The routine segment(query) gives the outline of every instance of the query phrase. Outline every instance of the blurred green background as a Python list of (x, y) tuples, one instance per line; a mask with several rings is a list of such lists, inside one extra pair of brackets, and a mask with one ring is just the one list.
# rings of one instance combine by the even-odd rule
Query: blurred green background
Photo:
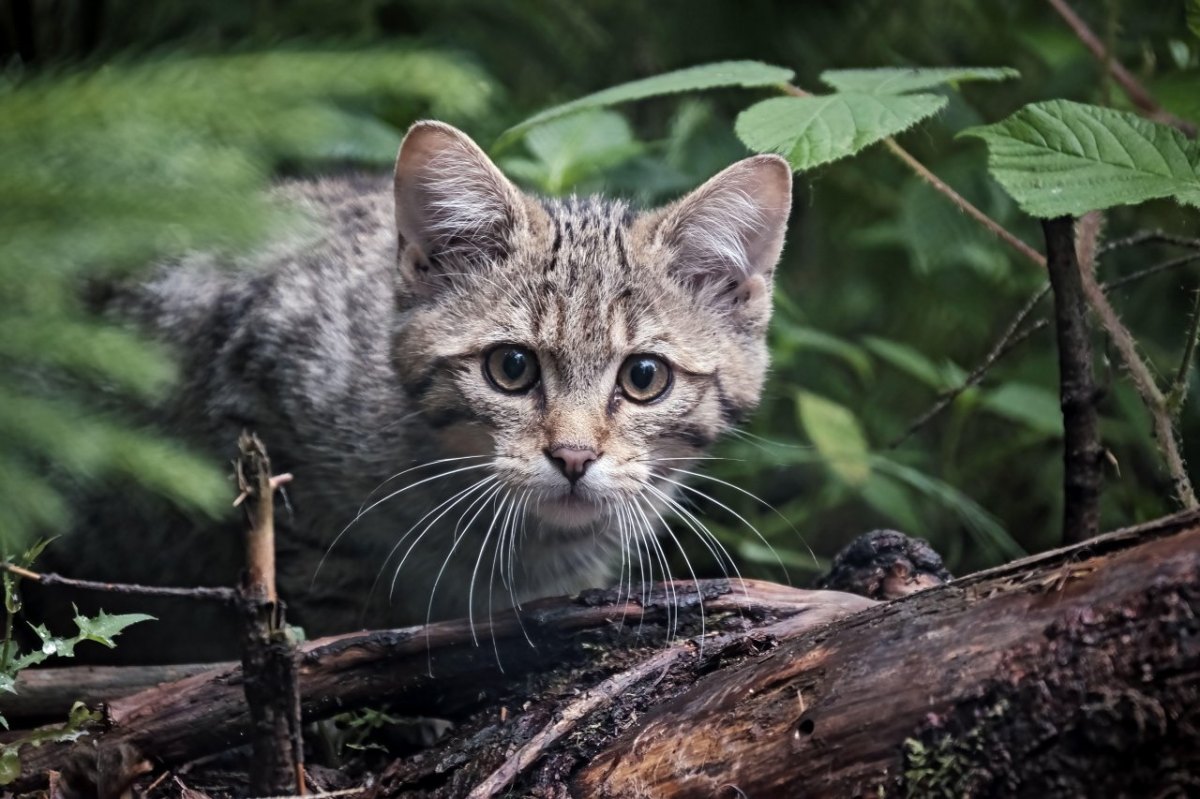
[[(241, 250), (287, 227), (288, 212), (263, 198), (272, 176), (353, 168), (388, 168), (406, 124), (425, 115), (453, 122), (488, 147), (504, 129), (539, 110), (621, 82), (710, 61), (747, 58), (794, 68), (799, 86), (819, 91), (818, 74), (827, 69), (882, 66), (1012, 66), (1019, 80), (946, 89), (948, 110), (900, 138), (905, 147), (995, 219), (1041, 250), (1041, 232), (986, 175), (983, 144), (953, 136), (965, 127), (1001, 119), (1027, 102), (1059, 97), (1128, 108), (1126, 99), (1043, 0), (864, 2), (483, 0), (175, 0), (5, 0), (0, 6), (0, 464), (0, 536), (9, 551), (70, 524), (69, 494), (79, 487), (124, 491), (140, 484), (195, 513), (222, 513), (230, 492), (220, 470), (136, 425), (124, 409), (154, 402), (173, 377), (164, 354), (91, 316), (87, 299), (95, 284), (195, 247)], [(893, 527), (928, 538), (958, 573), (1056, 545), (1061, 511), (1061, 447), (1053, 334), (1044, 329), (1019, 346), (983, 382), (898, 447), (890, 445), (933, 400), (973, 368), (1045, 276), (971, 223), (879, 146), (797, 178), (796, 209), (778, 283), (773, 372), (760, 413), (704, 470), (761, 498), (708, 479), (694, 482), (721, 504), (691, 497), (746, 574), (779, 577), (777, 558), (802, 583), (852, 537), (874, 527)], [(729, 91), (657, 99), (569, 118), (534, 130), (495, 157), (517, 182), (545, 194), (609, 192), (650, 204), (669, 200), (747, 152), (732, 133), (735, 113), (769, 92)], [(1117, 56), (1178, 116), (1200, 118), (1200, 42), (1185, 26), (1183, 1), (1131, 2), (1075, 3)], [(1102, 505), (1105, 528), (1151, 518), (1173, 508), (1146, 414), (1116, 365), (1101, 364), (1103, 439), (1113, 457)], [(1160, 375), (1176, 370), (1198, 273), (1195, 265), (1149, 278), (1114, 293), (1114, 301)], [(1191, 234), (1197, 215), (1165, 201), (1109, 213), (1111, 238), (1151, 227)], [(1180, 254), (1158, 245), (1121, 250), (1102, 260), (1101, 277), (1108, 280)], [(682, 524), (678, 527), (698, 574), (720, 569)], [(1200, 423), (1194, 402), (1180, 423), (1187, 455)]]

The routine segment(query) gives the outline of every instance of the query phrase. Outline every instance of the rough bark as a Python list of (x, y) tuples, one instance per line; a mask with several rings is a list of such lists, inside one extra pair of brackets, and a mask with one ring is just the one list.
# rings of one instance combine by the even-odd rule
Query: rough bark
[[(320, 641), (307, 646), (301, 672), (306, 718), (325, 717), (345, 707), (389, 701), (394, 714), (435, 715), (455, 722), (453, 733), (434, 745), (395, 760), (373, 780), (375, 797), (629, 797), (959, 795), (975, 796), (1192, 795), (1200, 772), (1200, 515), (1193, 512), (1111, 534), (882, 604), (830, 592), (799, 592), (768, 584), (703, 583), (708, 634), (696, 637), (696, 586), (674, 584), (682, 605), (683, 633), (663, 648), (667, 593), (659, 592), (644, 608), (609, 591), (545, 602), (493, 624), (497, 644), (475, 646), (465, 621)], [(110, 704), (99, 749), (135, 746), (162, 767), (237, 744), (247, 728), (237, 668), (222, 669)], [(43, 769), (61, 763), (62, 752), (45, 747), (32, 753), (26, 767)]]
[(1096, 407), (1097, 390), (1094, 379), (1092, 350), (1087, 318), (1087, 302), (1076, 254), (1074, 222), (1070, 217), (1043, 220), (1050, 280), (1053, 289), (1060, 376), (1060, 397), (1064, 426), (1064, 510), (1062, 540), (1065, 544), (1079, 543), (1099, 534), (1099, 506), (1103, 451), (1100, 445)]
[[(455, 717), (526, 688), (527, 675), (558, 670), (625, 651), (632, 657), (661, 645), (665, 634), (659, 625), (669, 618), (682, 630), (694, 630), (704, 614), (729, 617), (734, 625), (792, 617), (797, 630), (817, 626), (874, 604), (869, 599), (837, 592), (800, 590), (757, 581), (714, 580), (659, 586), (644, 605), (617, 591), (590, 591), (577, 597), (528, 603), (520, 614), (498, 614), (493, 623), (470, 625), (466, 619), (404, 629), (346, 635), (318, 640), (302, 645), (299, 678), (305, 721), (327, 717), (361, 705), (389, 703), (396, 714)], [(229, 664), (109, 702), (104, 709), (104, 729), (84, 743), (95, 751), (127, 745), (162, 764), (175, 764), (246, 743), (251, 721), (244, 699), (242, 667)], [(44, 784), (47, 770), (61, 768), (72, 747), (50, 743), (22, 753), (21, 788)]]
[(1200, 785), (1200, 527), (1195, 513), (1161, 524), (1127, 531), (978, 575), (875, 608), (791, 640), (763, 658), (706, 677), (619, 736), (574, 776), (569, 795), (578, 797), (847, 796), (945, 795), (960, 796), (1050, 796), (1191, 795)]

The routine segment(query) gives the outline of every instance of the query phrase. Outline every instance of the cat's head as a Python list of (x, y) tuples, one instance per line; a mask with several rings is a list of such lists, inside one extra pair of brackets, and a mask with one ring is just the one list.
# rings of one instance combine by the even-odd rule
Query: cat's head
[(404, 388), (446, 456), (488, 454), (497, 489), (525, 498), (543, 530), (571, 535), (623, 507), (649, 514), (680, 476), (671, 469), (683, 468), (757, 405), (767, 369), (766, 331), (771, 309), (772, 276), (782, 248), (791, 199), (791, 172), (782, 157), (758, 156), (739, 161), (672, 205), (644, 212), (604, 199), (543, 200), (520, 192), (466, 135), (447, 125), (421, 121), (409, 131), (397, 159), (395, 189), (402, 322), (397, 331), (394, 356)]

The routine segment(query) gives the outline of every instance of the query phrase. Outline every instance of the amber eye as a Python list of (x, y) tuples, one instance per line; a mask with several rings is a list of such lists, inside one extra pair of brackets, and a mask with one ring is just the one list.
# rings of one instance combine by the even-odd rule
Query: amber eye
[(652, 401), (663, 395), (671, 384), (671, 371), (666, 362), (656, 356), (648, 355), (634, 355), (625, 360), (618, 374), (618, 383), (625, 396), (634, 401), (644, 403)]
[(540, 373), (536, 356), (528, 349), (514, 345), (501, 345), (490, 351), (485, 358), (484, 369), (489, 380), (499, 390), (510, 393), (520, 393), (526, 391), (536, 384)]

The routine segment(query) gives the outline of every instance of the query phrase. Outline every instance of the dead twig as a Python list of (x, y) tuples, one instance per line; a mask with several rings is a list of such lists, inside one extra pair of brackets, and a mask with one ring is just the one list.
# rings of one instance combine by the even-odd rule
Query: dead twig
[(38, 583), (45, 586), (56, 586), (91, 591), (142, 596), (178, 598), (212, 601), (233, 604), (239, 600), (236, 590), (222, 587), (200, 587), (188, 588), (138, 585), (134, 584), (101, 582), (69, 578), (53, 573), (43, 573), (20, 567), (13, 564), (0, 563), (0, 569), (15, 575)]
[(1200, 238), (1195, 238), (1167, 233), (1161, 230), (1144, 230), (1119, 239), (1112, 239), (1099, 248), (1098, 255), (1103, 255), (1116, 250), (1145, 244), (1162, 243), (1200, 251)]
[(1169, 414), (1173, 417), (1178, 417), (1187, 396), (1189, 377), (1200, 333), (1200, 289), (1195, 289), (1193, 293), (1193, 306), (1190, 317), (1190, 322), (1185, 341), (1184, 351), (1172, 385), (1166, 396), (1166, 407)]
[[(1002, 334), (983, 359), (960, 384), (939, 394), (932, 406), (911, 422), (905, 432), (889, 443), (888, 448), (897, 448), (940, 414), (965, 392), (979, 384), (995, 365), (1018, 345), (1032, 335), (1048, 326), (1048, 318), (1037, 319), (1023, 328), (1022, 324), (1034, 309), (1049, 293), (1050, 287), (1048, 283), (1027, 301), (1009, 323)], [(1098, 285), (1102, 292), (1107, 294), (1157, 274), (1200, 261), (1200, 252), (1165, 261)], [(1098, 248), (1097, 255), (1147, 242), (1160, 242), (1200, 248), (1200, 241), (1166, 235), (1158, 232), (1148, 232), (1118, 240)]]
[(1079, 15), (1063, 0), (1048, 0), (1049, 4), (1067, 24), (1075, 35), (1104, 67), (1134, 105), (1147, 117), (1154, 121), (1173, 126), (1191, 138), (1196, 138), (1197, 126), (1165, 110), (1135, 76), (1110, 54), (1102, 41)]
[(235, 469), (241, 496), (254, 501), (246, 508), (249, 525), (246, 536), (246, 571), (240, 593), (241, 597), (244, 691), (251, 717), (253, 754), (250, 773), (251, 791), (258, 795), (296, 792), (303, 795), (305, 791), (297, 651), (284, 624), (284, 608), (276, 591), (273, 493), (286, 479), (273, 478), (265, 446), (255, 435), (244, 432), (239, 439), (239, 455)]

